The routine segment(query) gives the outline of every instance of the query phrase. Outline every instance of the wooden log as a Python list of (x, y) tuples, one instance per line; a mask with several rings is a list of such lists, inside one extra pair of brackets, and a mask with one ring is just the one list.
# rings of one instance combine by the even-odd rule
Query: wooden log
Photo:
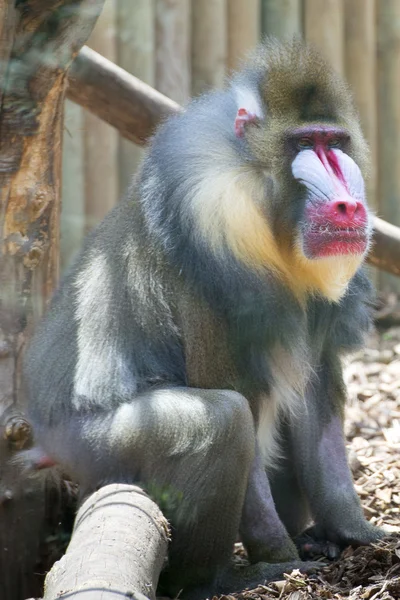
[(276, 37), (280, 39), (290, 39), (301, 34), (302, 30), (302, 25), (301, 0), (263, 0), (262, 5), (262, 32), (264, 34)]
[[(0, 23), (0, 57), (8, 62), (0, 67), (8, 76), (2, 79), (0, 113), (0, 206), (0, 282), (0, 310), (0, 467), (1, 477), (0, 500), (0, 596), (2, 600), (21, 600), (36, 593), (36, 567), (39, 532), (45, 533), (45, 511), (46, 499), (43, 480), (28, 478), (14, 460), (19, 451), (28, 447), (32, 442), (28, 427), (22, 423), (23, 398), (21, 380), (21, 359), (30, 334), (58, 280), (60, 195), (61, 189), (61, 148), (63, 125), (63, 109), (67, 70), (74, 56), (86, 41), (102, 7), (103, 0), (82, 0), (74, 5), (75, 11), (71, 11), (71, 2), (66, 0), (50, 3), (46, 0), (27, 0), (23, 2), (2, 2), (0, 12), (6, 23)], [(5, 25), (12, 30), (4, 31)]]
[(67, 92), (69, 98), (89, 110), (115, 127), (123, 137), (141, 145), (145, 143), (161, 119), (180, 109), (178, 104), (157, 91), (85, 46), (74, 61), (69, 76), (69, 86)]
[(60, 244), (60, 266), (62, 272), (69, 266), (81, 245), (85, 234), (85, 178), (84, 126), (83, 108), (66, 99), (64, 110), (64, 127), (62, 165), (62, 206), (60, 226), (61, 239)]
[[(85, 48), (81, 52), (71, 70), (71, 75), (73, 83), (69, 90), (72, 98), (106, 119), (118, 129), (123, 136), (134, 141), (144, 143), (154, 131), (159, 121), (179, 110), (180, 106), (154, 90), (90, 50)], [(377, 241), (372, 252), (372, 258), (375, 264), (382, 258), (380, 268), (394, 274), (398, 274), (398, 265), (396, 257), (391, 262), (384, 247), (386, 242), (391, 243), (384, 230), (379, 219), (375, 219), (375, 229), (377, 233)], [(109, 102), (109, 97), (113, 97), (113, 104)]]
[[(134, 75), (144, 82), (154, 87), (155, 83), (155, 5), (153, 1), (145, 0), (118, 0), (117, 7), (118, 38), (117, 42), (118, 64), (129, 73)], [(120, 191), (124, 192), (130, 182), (132, 175), (141, 161), (144, 151), (139, 147), (130, 143), (124, 139), (120, 139), (118, 152), (119, 178)]]
[(346, 77), (351, 87), (360, 117), (362, 128), (370, 147), (371, 157), (371, 171), (367, 186), (369, 204), (375, 211), (378, 207), (377, 202), (377, 112), (376, 71), (376, 25), (375, 0), (345, 0), (345, 43)]
[(240, 63), (256, 45), (260, 41), (261, 29), (260, 23), (261, 17), (261, 0), (228, 0), (228, 43), (227, 66), (230, 71), (234, 70), (239, 68)]
[[(391, 223), (400, 226), (400, 182), (399, 169), (400, 143), (400, 88), (399, 84), (400, 64), (400, 3), (396, 0), (386, 0), (382, 2), (377, 2), (378, 42), (378, 136), (379, 151), (378, 155), (379, 181), (379, 214)], [(383, 275), (381, 281), (381, 288), (390, 291), (400, 292), (400, 280)]]
[(112, 484), (101, 488), (87, 499), (78, 511), (70, 544), (63, 558), (53, 566), (46, 578), (44, 600), (64, 599), (85, 600), (120, 600), (124, 598), (146, 599), (155, 600), (156, 589), (160, 572), (166, 558), (169, 534), (168, 524), (157, 505), (137, 486), (121, 484)]
[(192, 64), (192, 94), (197, 95), (212, 88), (219, 88), (223, 85), (226, 69), (227, 47), (227, 7), (226, 0), (196, 0), (192, 5), (192, 50), (191, 54)]
[(304, 27), (305, 37), (308, 42), (314, 43), (329, 61), (338, 73), (344, 75), (344, 11), (343, 0), (304, 0)]
[(156, 0), (156, 89), (170, 98), (182, 104), (187, 102), (191, 94), (191, 70), (190, 66), (191, 48), (190, 38), (191, 34), (191, 0)]
[[(118, 135), (115, 129), (89, 111), (84, 111), (83, 132), (85, 157), (84, 166), (85, 234), (89, 231), (104, 218), (105, 214), (116, 204), (119, 196), (118, 169), (117, 163), (118, 153)], [(115, 63), (117, 56), (116, 45), (116, 9), (115, 0), (106, 0), (102, 13), (88, 41), (88, 46)]]
[(371, 264), (388, 273), (399, 276), (400, 274), (400, 228), (393, 225), (379, 218), (375, 217), (374, 222), (374, 247), (370, 253), (368, 262)]
[[(377, 164), (378, 160), (377, 149), (377, 120), (376, 39), (376, 21), (375, 0), (345, 0), (344, 6), (345, 12), (345, 55), (346, 77), (351, 87), (360, 117), (362, 129), (370, 147), (371, 161), (369, 176), (366, 182), (367, 197), (370, 206), (374, 212), (378, 212), (377, 191)], [(371, 269), (373, 279), (376, 284), (378, 283), (378, 273)]]

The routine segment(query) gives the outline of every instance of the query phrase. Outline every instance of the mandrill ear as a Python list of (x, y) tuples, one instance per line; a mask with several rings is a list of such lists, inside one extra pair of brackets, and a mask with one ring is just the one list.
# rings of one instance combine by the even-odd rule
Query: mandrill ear
[(257, 123), (264, 118), (264, 113), (258, 93), (249, 88), (238, 87), (234, 90), (238, 108), (236, 117), (234, 123), (234, 129), (237, 137), (243, 137), (246, 125), (250, 123)]

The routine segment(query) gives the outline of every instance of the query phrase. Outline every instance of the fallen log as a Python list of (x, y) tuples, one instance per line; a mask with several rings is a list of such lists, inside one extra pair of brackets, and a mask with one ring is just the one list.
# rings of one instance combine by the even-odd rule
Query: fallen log
[(140, 487), (126, 484), (114, 484), (103, 487), (89, 497), (83, 504), (77, 514), (71, 541), (64, 556), (52, 568), (46, 577), (44, 600), (65, 599), (72, 600), (120, 600), (124, 598), (147, 599), (154, 600), (159, 576), (166, 558), (169, 535), (168, 523), (158, 507)]
[[(69, 71), (69, 86), (67, 93), (69, 98), (95, 114), (116, 128), (124, 138), (141, 145), (145, 144), (161, 120), (181, 109), (178, 104), (89, 48), (83, 47)], [(367, 260), (371, 264), (394, 275), (400, 275), (400, 228), (390, 224), (378, 218), (374, 218), (374, 244)]]

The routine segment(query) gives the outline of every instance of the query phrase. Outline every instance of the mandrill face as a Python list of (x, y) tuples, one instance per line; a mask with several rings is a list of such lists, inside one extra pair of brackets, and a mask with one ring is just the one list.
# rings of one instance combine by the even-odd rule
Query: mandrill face
[(349, 133), (343, 128), (313, 125), (302, 127), (290, 132), (288, 138), (290, 146), (296, 154), (291, 166), (293, 177), (305, 188), (306, 196), (303, 217), (300, 224), (300, 230), (297, 242), (301, 247), (301, 251), (307, 259), (314, 259), (345, 255), (364, 255), (368, 249), (371, 235), (371, 221), (365, 201), (364, 181), (359, 167), (345, 151), (350, 139)]

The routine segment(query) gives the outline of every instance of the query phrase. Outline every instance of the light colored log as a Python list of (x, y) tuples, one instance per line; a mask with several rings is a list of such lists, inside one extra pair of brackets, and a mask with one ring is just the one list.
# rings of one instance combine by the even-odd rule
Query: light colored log
[(261, 0), (228, 0), (228, 45), (227, 66), (229, 70), (233, 70), (238, 69), (241, 62), (256, 45), (260, 41), (261, 31)]
[[(103, 219), (106, 213), (116, 204), (119, 194), (117, 159), (118, 153), (118, 136), (115, 130), (90, 112), (85, 111), (84, 116), (85, 179), (85, 231), (87, 232)], [(115, 30), (116, 12), (115, 0), (106, 0), (102, 13), (88, 41), (87, 45), (111, 61), (116, 62), (116, 34)]]
[[(155, 87), (155, 0), (118, 0), (118, 9), (117, 18), (118, 28), (117, 63), (125, 70), (151, 86)], [(120, 139), (118, 155), (120, 189), (123, 194), (126, 189), (143, 156), (143, 150), (124, 139)]]
[[(400, 183), (399, 168), (400, 146), (400, 2), (396, 0), (385, 0), (377, 2), (378, 32), (378, 89), (379, 97), (378, 120), (378, 136), (379, 152), (378, 156), (379, 178), (380, 215), (394, 225), (400, 226)], [(383, 275), (381, 280), (382, 288), (392, 291), (400, 292), (400, 280)]]
[(89, 48), (85, 46), (74, 61), (69, 74), (69, 85), (67, 92), (69, 98), (92, 112), (115, 127), (123, 137), (143, 146), (161, 120), (181, 108), (178, 104), (128, 73), (121, 68)]
[(191, 35), (191, 0), (156, 0), (156, 89), (178, 103), (185, 104), (191, 95), (191, 45), (190, 41)]
[(46, 577), (44, 600), (64, 599), (85, 600), (122, 600), (122, 598), (134, 598), (138, 600), (155, 600), (156, 589), (160, 572), (165, 563), (169, 534), (167, 522), (157, 505), (137, 486), (122, 484), (112, 484), (101, 488), (87, 499), (78, 511), (71, 540), (64, 557), (56, 563)]
[(227, 48), (227, 7), (226, 0), (196, 0), (192, 5), (192, 94), (197, 95), (212, 88), (223, 86), (226, 68)]
[[(371, 264), (388, 273), (395, 275), (400, 276), (400, 228), (393, 225), (379, 218), (375, 217), (374, 222), (374, 241), (375, 247), (368, 257)], [(387, 275), (394, 282), (399, 282), (398, 278)]]
[(264, 34), (276, 37), (280, 39), (290, 39), (301, 34), (302, 30), (302, 14), (301, 10), (302, 6), (301, 0), (263, 0), (262, 9), (262, 30)]
[(304, 0), (304, 30), (306, 40), (316, 45), (338, 73), (344, 75), (344, 9), (343, 0)]

